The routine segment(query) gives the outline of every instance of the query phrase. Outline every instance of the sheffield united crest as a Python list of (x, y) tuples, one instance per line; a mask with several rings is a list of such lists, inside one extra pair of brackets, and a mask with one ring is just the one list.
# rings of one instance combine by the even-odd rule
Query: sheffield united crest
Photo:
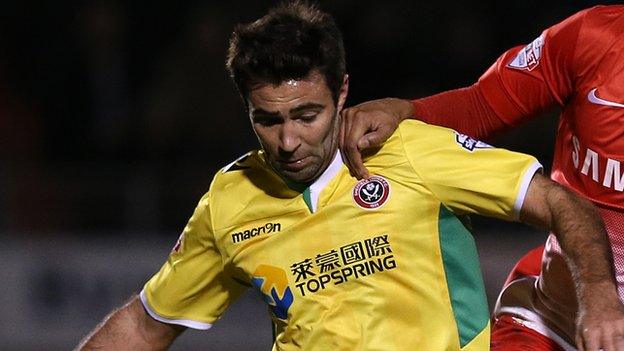
[(390, 194), (390, 187), (388, 182), (381, 176), (373, 176), (371, 177), (360, 181), (353, 187), (353, 198), (356, 204), (361, 208), (370, 210), (379, 208), (387, 202)]

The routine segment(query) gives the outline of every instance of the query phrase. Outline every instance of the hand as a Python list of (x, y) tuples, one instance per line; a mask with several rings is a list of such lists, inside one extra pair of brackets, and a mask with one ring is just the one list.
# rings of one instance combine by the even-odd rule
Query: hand
[(624, 350), (624, 314), (622, 306), (618, 302), (617, 306), (611, 306), (607, 308), (595, 308), (594, 312), (586, 311), (587, 312), (580, 311), (577, 324), (576, 340), (577, 346), (579, 351), (589, 351), (600, 350), (609, 351)]
[(340, 133), (340, 147), (344, 161), (353, 176), (360, 179), (369, 177), (368, 171), (364, 166), (362, 160), (361, 151), (368, 148), (380, 145), (397, 129), (399, 123), (403, 120), (412, 117), (413, 111), (412, 101), (393, 98), (386, 98), (367, 102), (345, 109), (341, 112), (342, 118)]

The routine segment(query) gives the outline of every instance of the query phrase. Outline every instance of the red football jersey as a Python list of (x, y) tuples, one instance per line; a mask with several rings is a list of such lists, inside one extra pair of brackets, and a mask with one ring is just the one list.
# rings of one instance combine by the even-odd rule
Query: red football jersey
[[(474, 85), (414, 100), (414, 116), (428, 123), (439, 124), (478, 138), (487, 138), (518, 125), (556, 105), (562, 108), (551, 175), (552, 179), (576, 191), (598, 204), (610, 239), (620, 298), (624, 303), (624, 12), (624, 5), (612, 6), (598, 6), (580, 12), (546, 30), (529, 45), (512, 48), (503, 54)], [(538, 250), (512, 272), (513, 282), (507, 282), (499, 298), (494, 315), (509, 314), (521, 317), (526, 326), (550, 337), (565, 349), (574, 343), (576, 307), (575, 295), (568, 293), (574, 288), (555, 237), (551, 235), (544, 251), (544, 257), (540, 259)], [(536, 267), (541, 260), (541, 270)]]
[(545, 31), (529, 45), (513, 48), (504, 53), (480, 79), (478, 85), (483, 95), (498, 117), (509, 126), (515, 126), (539, 112), (557, 104), (563, 108), (559, 123), (551, 178), (573, 189), (597, 203), (624, 210), (624, 6), (598, 6), (580, 12)]
[[(600, 212), (609, 234), (620, 298), (624, 302), (624, 234), (622, 226), (624, 215), (624, 6), (598, 6), (580, 12), (545, 31), (529, 45), (514, 48), (504, 53), (476, 84), (476, 88), (493, 111), (489, 119), (495, 121), (491, 132), (520, 124), (538, 113), (555, 105), (561, 106), (562, 111), (559, 122), (551, 178), (601, 205)], [(557, 267), (559, 247), (555, 238), (551, 234), (545, 249), (540, 277), (534, 285), (523, 286), (523, 280), (507, 285), (501, 294), (495, 314), (509, 313), (524, 317), (525, 323), (541, 333), (551, 336), (562, 346), (573, 343), (576, 307), (574, 296), (568, 294), (573, 286), (571, 281), (564, 279)], [(562, 288), (562, 281), (567, 282), (569, 289)]]

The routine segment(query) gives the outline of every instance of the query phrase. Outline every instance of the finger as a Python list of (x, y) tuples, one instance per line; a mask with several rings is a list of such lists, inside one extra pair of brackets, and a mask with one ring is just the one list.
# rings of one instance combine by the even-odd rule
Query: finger
[(353, 176), (357, 178), (359, 180), (366, 178), (368, 178), (368, 170), (364, 167), (361, 155), (358, 150), (357, 152), (353, 152), (350, 156), (351, 160), (351, 165), (353, 168)]
[(340, 147), (344, 146), (344, 142), (346, 134), (346, 128), (348, 124), (352, 114), (353, 108), (348, 108), (341, 111), (340, 137), (339, 135), (340, 145)]
[(351, 117), (349, 122), (346, 126), (344, 140), (345, 138), (345, 147), (350, 148), (357, 148), (359, 140), (371, 129), (371, 122), (362, 114)]
[(348, 140), (348, 135), (350, 128), (351, 121), (353, 118), (353, 113), (351, 109), (345, 113), (344, 119), (342, 123), (342, 144), (341, 148), (343, 157), (343, 161), (349, 170), (350, 174), (353, 176), (355, 171), (351, 159), (351, 155), (349, 151)]
[(577, 332), (575, 339), (578, 351), (585, 351), (583, 338), (582, 337), (580, 332)]
[(600, 348), (601, 336), (599, 329), (584, 329), (583, 332), (583, 337), (584, 345), (585, 349), (589, 351), (592, 350), (597, 350)]
[(621, 321), (617, 321), (609, 324), (609, 330), (604, 334), (608, 334), (610, 340), (602, 344), (605, 350), (624, 350), (624, 325)]
[(615, 350), (622, 351), (624, 350), (624, 336), (620, 335), (617, 335), (614, 341), (615, 343)]
[(368, 175), (368, 171), (365, 167), (362, 160), (361, 149), (359, 146), (360, 140), (368, 134), (366, 134), (371, 128), (371, 123), (366, 121), (364, 118), (358, 118), (351, 123), (351, 127), (346, 138), (346, 151), (350, 160), (355, 176), (359, 179), (366, 178)]
[(363, 164), (363, 162), (360, 151), (356, 147), (348, 146), (343, 149), (343, 154), (345, 159), (345, 163), (349, 169), (352, 176), (356, 177), (358, 179), (368, 178), (368, 171)]
[(358, 149), (363, 150), (368, 148), (382, 145), (388, 138), (393, 132), (387, 128), (380, 128), (374, 131), (370, 131), (361, 138), (358, 142)]
[(354, 125), (358, 124), (359, 120), (363, 118), (357, 110), (354, 110), (349, 113), (345, 123), (343, 140), (344, 138), (343, 152), (346, 158), (345, 163), (349, 169), (351, 175), (361, 180), (367, 172), (366, 170), (362, 171), (363, 167), (361, 156), (357, 148), (357, 142), (352, 138)]
[(351, 114), (352, 109), (347, 109), (342, 112), (342, 116), (340, 132), (340, 148), (344, 163), (348, 168), (350, 173), (352, 174), (350, 163), (347, 155), (345, 151), (346, 149), (346, 145), (345, 140), (347, 132), (348, 121), (350, 120)]
[(614, 339), (615, 335), (614, 330), (608, 327), (605, 327), (602, 331), (601, 335), (602, 335), (601, 345), (603, 350), (606, 351), (614, 351), (616, 350), (615, 345), (615, 341)]
[(616, 324), (615, 342), (617, 351), (618, 350), (624, 350), (624, 324), (622, 324), (622, 322)]

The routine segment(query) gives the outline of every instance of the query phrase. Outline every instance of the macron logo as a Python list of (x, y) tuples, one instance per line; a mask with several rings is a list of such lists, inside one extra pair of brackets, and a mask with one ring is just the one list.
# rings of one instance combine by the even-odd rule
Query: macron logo
[(238, 232), (231, 234), (232, 242), (237, 243), (242, 241), (247, 240), (256, 236), (267, 233), (267, 234), (281, 231), (281, 223), (266, 223), (265, 225), (258, 227)]

